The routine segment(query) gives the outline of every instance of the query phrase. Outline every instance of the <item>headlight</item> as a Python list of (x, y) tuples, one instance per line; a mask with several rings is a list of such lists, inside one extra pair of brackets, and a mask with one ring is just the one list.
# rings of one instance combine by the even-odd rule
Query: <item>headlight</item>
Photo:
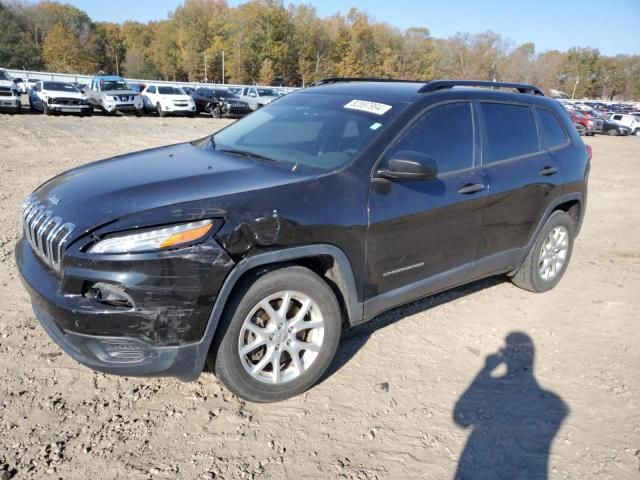
[(115, 96), (111, 96), (109, 99), (113, 101), (118, 101), (118, 97)]
[(100, 241), (94, 245), (89, 250), (90, 253), (109, 254), (119, 254), (158, 250), (164, 248), (178, 246), (191, 243), (204, 237), (212, 228), (212, 220), (204, 220), (200, 221), (187, 223), (136, 233), (114, 236)]

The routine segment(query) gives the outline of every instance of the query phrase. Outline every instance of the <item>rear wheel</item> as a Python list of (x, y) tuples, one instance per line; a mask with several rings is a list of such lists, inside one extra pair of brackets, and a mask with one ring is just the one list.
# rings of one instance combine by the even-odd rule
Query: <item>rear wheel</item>
[(540, 232), (532, 248), (512, 280), (516, 286), (534, 292), (542, 292), (552, 289), (559, 282), (567, 268), (572, 252), (575, 230), (574, 219), (563, 211), (555, 211), (549, 218)]
[(221, 335), (217, 338), (211, 357), (215, 374), (233, 393), (247, 400), (257, 402), (270, 402), (282, 400), (304, 392), (318, 381), (333, 360), (341, 335), (341, 313), (333, 290), (317, 275), (304, 267), (292, 266), (266, 273), (245, 284), (233, 297), (228, 304), (221, 323)]

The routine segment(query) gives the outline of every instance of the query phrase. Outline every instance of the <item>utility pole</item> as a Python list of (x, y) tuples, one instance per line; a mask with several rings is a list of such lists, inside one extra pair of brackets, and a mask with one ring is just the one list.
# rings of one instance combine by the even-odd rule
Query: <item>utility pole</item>
[(206, 83), (208, 82), (207, 75), (207, 62), (206, 51), (203, 52), (204, 62), (204, 82)]
[(573, 90), (572, 94), (571, 99), (574, 99), (575, 94), (577, 86), (579, 82), (579, 76), (577, 76), (576, 79)]
[(225, 84), (225, 53), (226, 52), (222, 51), (222, 84)]
[(119, 69), (118, 54), (117, 49), (115, 53), (116, 67), (116, 75), (119, 76)]

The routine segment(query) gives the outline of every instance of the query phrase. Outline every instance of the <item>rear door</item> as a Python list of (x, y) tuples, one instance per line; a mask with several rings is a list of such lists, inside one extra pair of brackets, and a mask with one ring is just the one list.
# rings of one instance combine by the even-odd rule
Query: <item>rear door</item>
[(548, 205), (562, 193), (562, 176), (551, 150), (545, 147), (537, 126), (534, 108), (524, 104), (489, 102), (478, 102), (477, 106), (483, 129), (483, 167), (490, 186), (489, 196), (484, 213), (482, 229), (478, 246), (475, 275), (484, 275), (516, 266), (530, 241)]

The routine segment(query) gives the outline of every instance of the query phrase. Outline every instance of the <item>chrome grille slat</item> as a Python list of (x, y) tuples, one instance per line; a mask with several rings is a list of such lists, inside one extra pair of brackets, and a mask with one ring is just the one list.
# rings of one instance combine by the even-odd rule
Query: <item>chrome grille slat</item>
[(23, 204), (23, 210), (24, 232), (26, 238), (34, 252), (48, 265), (59, 272), (64, 249), (75, 227), (72, 223), (66, 222), (60, 217), (55, 215), (53, 211), (49, 209), (34, 196), (30, 196)]

